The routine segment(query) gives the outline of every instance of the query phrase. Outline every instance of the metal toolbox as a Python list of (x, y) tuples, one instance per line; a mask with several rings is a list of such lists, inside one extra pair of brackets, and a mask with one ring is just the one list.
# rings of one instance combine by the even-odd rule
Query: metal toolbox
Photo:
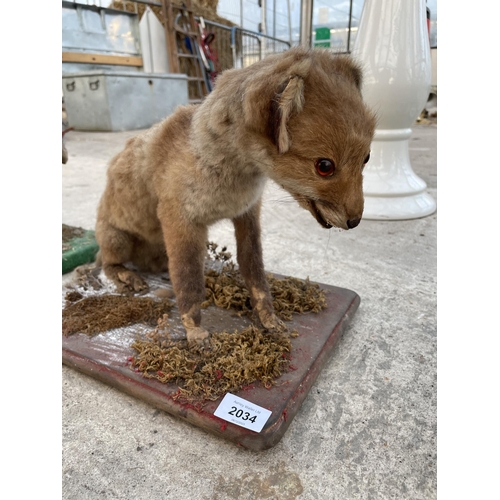
[(120, 131), (147, 128), (160, 121), (173, 112), (178, 105), (188, 104), (188, 84), (187, 75), (98, 70), (92, 71), (63, 74), (62, 79), (64, 99), (69, 126), (77, 130), (108, 131)]

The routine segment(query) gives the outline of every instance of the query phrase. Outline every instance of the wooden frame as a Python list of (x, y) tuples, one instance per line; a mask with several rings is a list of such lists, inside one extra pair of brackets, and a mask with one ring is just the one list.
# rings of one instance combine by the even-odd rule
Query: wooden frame
[(173, 11), (173, 7), (170, 0), (162, 0), (162, 9), (165, 25), (166, 42), (169, 65), (169, 69), (171, 73), (180, 73), (180, 66), (177, 53), (178, 53), (176, 41), (176, 34), (174, 26)]
[(119, 56), (88, 53), (74, 52), (62, 52), (62, 62), (71, 63), (103, 64), (116, 65), (121, 65), (139, 67), (143, 67), (143, 59), (139, 56)]

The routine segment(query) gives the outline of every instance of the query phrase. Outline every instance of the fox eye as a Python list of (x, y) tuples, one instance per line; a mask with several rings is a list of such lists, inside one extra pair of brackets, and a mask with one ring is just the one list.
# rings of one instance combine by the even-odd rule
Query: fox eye
[(364, 164), (366, 165), (370, 159), (370, 152), (364, 160)]
[(335, 165), (333, 161), (328, 159), (322, 158), (317, 160), (316, 159), (315, 166), (316, 170), (319, 175), (325, 177), (330, 176), (334, 173), (335, 169)]

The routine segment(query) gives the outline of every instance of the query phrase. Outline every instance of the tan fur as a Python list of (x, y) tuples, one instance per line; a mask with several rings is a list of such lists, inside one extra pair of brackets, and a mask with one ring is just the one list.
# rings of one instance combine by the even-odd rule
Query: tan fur
[[(237, 244), (237, 258), (241, 272), (252, 295), (252, 305), (261, 323), (267, 328), (278, 327), (263, 267), (259, 223), (260, 201), (266, 179), (271, 178), (285, 189), (325, 227), (354, 228), (363, 214), (362, 170), (374, 134), (375, 118), (361, 101), (361, 70), (346, 56), (334, 56), (329, 51), (294, 48), (285, 53), (271, 56), (245, 69), (226, 71), (218, 77), (215, 88), (201, 105), (180, 107), (167, 119), (127, 142), (125, 149), (110, 161), (107, 185), (99, 206), (96, 229), (103, 269), (121, 290), (137, 291), (148, 287), (139, 275), (123, 265), (130, 261), (142, 269), (158, 272), (168, 268), (188, 340), (201, 340), (209, 335), (201, 325), (200, 305), (204, 298), (204, 264), (208, 226), (225, 217), (233, 220)], [(315, 161), (321, 158), (331, 159), (337, 168), (331, 177), (322, 177), (316, 172)]]

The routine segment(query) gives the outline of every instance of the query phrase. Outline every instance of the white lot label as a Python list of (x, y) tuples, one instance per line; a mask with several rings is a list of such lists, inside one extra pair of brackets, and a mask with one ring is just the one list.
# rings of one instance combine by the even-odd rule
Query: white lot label
[(254, 404), (230, 393), (227, 393), (215, 411), (214, 415), (229, 422), (256, 432), (260, 432), (272, 413), (271, 411)]

